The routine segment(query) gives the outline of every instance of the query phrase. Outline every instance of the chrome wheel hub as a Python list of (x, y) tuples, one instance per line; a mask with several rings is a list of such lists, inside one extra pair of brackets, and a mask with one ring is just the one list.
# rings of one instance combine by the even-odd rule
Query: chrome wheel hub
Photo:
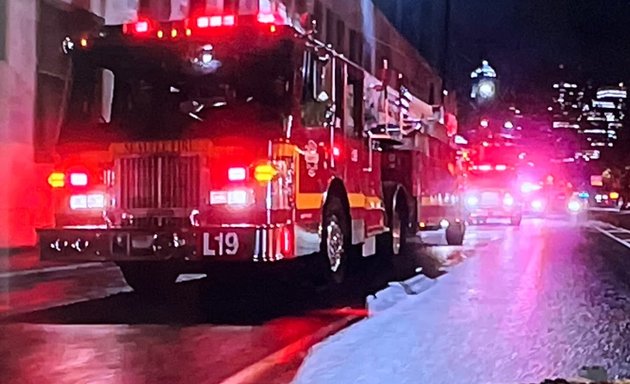
[(327, 255), (330, 264), (330, 268), (332, 272), (337, 272), (337, 271), (341, 265), (343, 252), (344, 252), (343, 245), (344, 247), (344, 236), (340, 226), (337, 222), (336, 217), (333, 217), (328, 225), (326, 229), (327, 233), (327, 242), (326, 247), (327, 251)]
[(400, 253), (401, 245), (401, 240), (402, 226), (400, 218), (398, 212), (394, 210), (393, 212), (392, 225), (391, 232), (392, 230), (392, 250), (394, 255), (398, 255)]

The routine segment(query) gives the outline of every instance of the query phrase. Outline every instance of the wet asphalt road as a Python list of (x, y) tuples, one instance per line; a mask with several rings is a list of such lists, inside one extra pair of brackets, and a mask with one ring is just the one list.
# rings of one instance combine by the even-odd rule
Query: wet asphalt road
[[(468, 372), (475, 372), (480, 355), (504, 368), (541, 373), (567, 371), (573, 374), (582, 363), (606, 363), (616, 372), (628, 372), (626, 345), (630, 345), (628, 286), (630, 250), (597, 233), (582, 230), (562, 220), (527, 220), (519, 230), (505, 226), (472, 227), (464, 247), (443, 247), (441, 235), (425, 235), (425, 245), (413, 244), (407, 255), (393, 264), (374, 258), (359, 265), (349, 282), (339, 289), (316, 289), (297, 278), (285, 278), (301, 271), (300, 266), (270, 270), (262, 274), (250, 271), (234, 276), (220, 270), (204, 280), (181, 283), (170, 297), (148, 300), (130, 292), (116, 268), (108, 264), (69, 271), (0, 278), (0, 383), (83, 383), (190, 382), (218, 383), (277, 351), (348, 317), (364, 315), (365, 297), (386, 286), (388, 281), (409, 278), (419, 266), (425, 275), (439, 280), (426, 292), (414, 299), (427, 300), (414, 311), (389, 321), (390, 325), (421, 324), (422, 333), (408, 335), (395, 347), (403, 351), (411, 341), (422, 344), (413, 347), (423, 352), (401, 372), (420, 372), (414, 382), (423, 382), (422, 377), (439, 377), (421, 361), (435, 368), (452, 368), (454, 358)], [(328, 354), (312, 357), (302, 366), (301, 382), (330, 382), (325, 374), (334, 374), (335, 382), (355, 382), (360, 364), (353, 364), (352, 356), (362, 351), (386, 348), (392, 340), (366, 339), (334, 369), (328, 369)], [(262, 383), (286, 383), (292, 379), (304, 356), (303, 349), (284, 350), (275, 368), (256, 380)], [(353, 324), (349, 332), (383, 316)], [(490, 347), (491, 336), (501, 335), (501, 342)], [(513, 346), (517, 347), (515, 359), (504, 349)]]
[(313, 264), (283, 266), (277, 265), (265, 270), (241, 270), (238, 274), (220, 268), (205, 279), (180, 283), (170, 296), (148, 299), (132, 292), (115, 266), (107, 264), (44, 273), (0, 272), (0, 383), (106, 383), (117, 382), (220, 383), (279, 350), (273, 369), (256, 376), (256, 382), (286, 383), (291, 381), (312, 341), (303, 342), (306, 337), (365, 317), (365, 297), (386, 286), (389, 281), (412, 277), (419, 266), (427, 276), (440, 276), (442, 266), (460, 261), (461, 248), (416, 245), (395, 263), (379, 258), (366, 259), (354, 266), (349, 281), (341, 287), (320, 288), (308, 283), (303, 270)]
[(500, 239), (468, 254), (468, 258), (440, 279), (430, 291), (408, 300), (391, 310), (357, 324), (338, 337), (334, 337), (318, 347), (303, 363), (296, 384), (330, 382), (377, 383), (386, 381), (393, 383), (530, 383), (553, 377), (576, 378), (579, 368), (585, 365), (601, 365), (608, 369), (610, 376), (630, 377), (630, 250), (596, 231), (561, 220), (526, 220), (520, 229), (505, 228)]

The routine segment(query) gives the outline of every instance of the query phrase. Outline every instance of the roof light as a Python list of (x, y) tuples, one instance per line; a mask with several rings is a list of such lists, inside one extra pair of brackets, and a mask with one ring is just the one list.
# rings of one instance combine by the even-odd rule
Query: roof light
[(495, 168), (496, 171), (505, 171), (507, 170), (507, 166), (502, 164), (498, 165), (496, 165)]
[(481, 171), (490, 171), (492, 170), (492, 166), (488, 165), (481, 165), (477, 168)]

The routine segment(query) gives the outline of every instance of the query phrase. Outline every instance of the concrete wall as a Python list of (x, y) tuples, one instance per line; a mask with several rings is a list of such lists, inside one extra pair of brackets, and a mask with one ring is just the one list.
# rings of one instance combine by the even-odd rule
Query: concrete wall
[(46, 205), (45, 182), (37, 177), (44, 171), (35, 165), (33, 153), (34, 104), (36, 88), (36, 30), (37, 0), (6, 0), (6, 35), (4, 60), (0, 60), (0, 248), (26, 246), (35, 244), (34, 226), (47, 220), (47, 213), (42, 211), (39, 207)]
[[(390, 67), (402, 72), (407, 77), (407, 84), (414, 95), (427, 102), (433, 99), (437, 105), (441, 99), (440, 95), (442, 88), (441, 79), (427, 61), (392, 25), (387, 19), (373, 4), (371, 0), (340, 1), (336, 0), (310, 0), (311, 11), (319, 23), (319, 37), (323, 40), (334, 45), (337, 49), (346, 53), (352, 58), (353, 46), (362, 46), (361, 63), (367, 70), (381, 69), (383, 59), (388, 59)], [(357, 37), (363, 41), (357, 42)]]

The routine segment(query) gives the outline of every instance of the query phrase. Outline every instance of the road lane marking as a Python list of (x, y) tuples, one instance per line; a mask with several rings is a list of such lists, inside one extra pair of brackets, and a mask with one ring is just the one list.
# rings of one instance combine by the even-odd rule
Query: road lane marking
[(326, 326), (311, 334), (306, 336), (271, 354), (257, 362), (243, 369), (220, 382), (220, 384), (249, 384), (258, 382), (259, 379), (266, 375), (280, 364), (287, 364), (297, 357), (302, 353), (307, 352), (311, 347), (343, 329), (362, 318), (361, 316), (351, 315), (342, 318)]
[[(623, 245), (628, 248), (630, 248), (630, 242), (626, 240), (622, 239), (618, 237), (614, 234), (611, 232), (615, 232), (618, 228), (615, 227), (615, 230), (607, 230), (602, 228), (598, 226), (593, 226), (596, 230), (608, 237)], [(627, 232), (620, 231), (620, 232), (625, 233)]]

